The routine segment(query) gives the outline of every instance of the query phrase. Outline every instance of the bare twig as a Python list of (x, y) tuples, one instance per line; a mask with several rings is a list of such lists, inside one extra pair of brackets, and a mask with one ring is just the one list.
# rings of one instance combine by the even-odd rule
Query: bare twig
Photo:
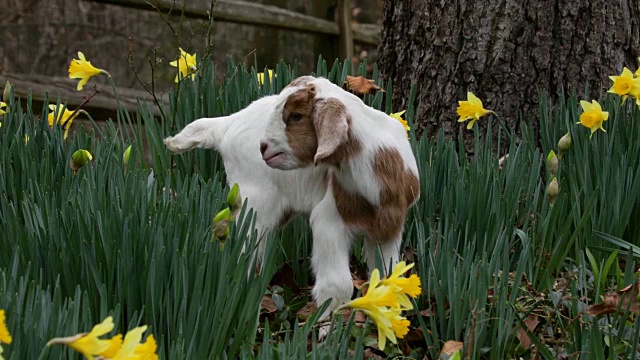
[(84, 105), (85, 105), (94, 97), (100, 92), (97, 86), (98, 85), (94, 85), (94, 93), (88, 97), (84, 98), (82, 102), (83, 103), (80, 103), (78, 107), (73, 111), (69, 117), (71, 119), (79, 112)]
[[(136, 70), (133, 58), (133, 45), (130, 37), (129, 52), (127, 60), (129, 66), (133, 71), (137, 81), (143, 87), (145, 91), (151, 95), (163, 118), (167, 118), (156, 94), (156, 87), (155, 76), (157, 66), (163, 62), (157, 57), (157, 49), (152, 49), (152, 56), (147, 58), (150, 68), (150, 81), (144, 81), (140, 73)], [(168, 11), (164, 12), (158, 7), (157, 0), (145, 2), (156, 11), (162, 20), (168, 27), (173, 35), (175, 44), (175, 48), (179, 48), (181, 35), (185, 18), (186, 0), (183, 0), (177, 25), (173, 24), (170, 18), (177, 6), (176, 0), (174, 0)], [(214, 23), (213, 10), (218, 0), (211, 0), (207, 24), (202, 26), (206, 28), (205, 51), (196, 68), (191, 71), (197, 74), (206, 61), (211, 56), (212, 44), (211, 39)], [(187, 76), (184, 77), (180, 76), (180, 71), (179, 66), (175, 69), (178, 74), (178, 87), (177, 85), (174, 101), (177, 101), (179, 90), (180, 92), (180, 82), (184, 80)], [(191, 39), (195, 33), (191, 31)]]
[[(151, 75), (151, 80), (147, 83), (144, 82), (135, 67), (133, 60), (133, 47), (131, 38), (129, 38), (129, 52), (127, 61), (129, 66), (132, 70), (138, 82), (140, 83), (147, 93), (149, 93), (152, 97), (161, 114), (162, 118), (167, 118), (164, 112), (160, 102), (155, 93), (155, 82), (154, 75), (156, 66), (161, 62), (157, 60), (157, 58), (155, 50), (153, 50), (153, 61), (150, 57), (148, 60), (150, 65)], [(150, 89), (147, 85), (150, 82), (151, 88)]]

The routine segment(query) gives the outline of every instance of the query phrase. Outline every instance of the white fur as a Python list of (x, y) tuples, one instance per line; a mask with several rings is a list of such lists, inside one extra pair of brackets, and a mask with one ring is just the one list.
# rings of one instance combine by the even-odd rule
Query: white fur
[[(404, 128), (398, 121), (381, 112), (367, 106), (359, 98), (322, 78), (316, 78), (310, 82), (316, 87), (316, 99), (335, 98), (343, 102), (351, 117), (351, 133), (363, 147), (361, 152), (340, 169), (324, 165), (300, 167), (299, 162), (293, 156), (285, 134), (285, 128), (282, 116), (283, 107), (288, 97), (303, 87), (287, 87), (278, 95), (268, 96), (255, 101), (246, 108), (232, 115), (218, 118), (205, 118), (194, 121), (175, 136), (165, 139), (166, 147), (175, 152), (183, 152), (195, 147), (215, 149), (222, 155), (230, 184), (239, 183), (241, 195), (256, 212), (256, 225), (261, 236), (278, 226), (284, 214), (291, 212), (308, 215), (313, 233), (313, 245), (312, 266), (316, 279), (313, 295), (317, 303), (321, 304), (328, 299), (333, 299), (329, 312), (351, 297), (353, 288), (349, 267), (349, 254), (353, 236), (361, 229), (349, 227), (342, 219), (337, 211), (330, 183), (332, 174), (346, 191), (358, 192), (374, 205), (380, 204), (381, 186), (374, 173), (372, 160), (379, 148), (396, 148), (404, 159), (405, 167), (418, 176), (417, 165)], [(386, 264), (398, 262), (402, 234), (380, 246)], [(277, 169), (268, 166), (262, 158), (260, 150), (261, 141), (269, 144), (267, 152), (282, 152), (287, 155), (276, 163)], [(369, 268), (374, 269), (375, 252), (378, 244), (372, 241), (365, 241)]]

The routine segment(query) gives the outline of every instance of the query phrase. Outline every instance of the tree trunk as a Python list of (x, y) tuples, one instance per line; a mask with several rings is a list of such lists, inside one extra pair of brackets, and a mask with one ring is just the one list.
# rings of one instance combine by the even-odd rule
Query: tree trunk
[[(449, 137), (455, 138), (463, 124), (457, 123), (457, 101), (466, 99), (466, 92), (471, 91), (483, 100), (485, 108), (494, 110), (510, 128), (518, 130), (519, 116), (537, 128), (537, 107), (541, 90), (546, 89), (551, 96), (557, 97), (562, 90), (583, 94), (587, 84), (593, 98), (610, 87), (609, 75), (619, 75), (623, 66), (635, 69), (638, 65), (636, 60), (640, 53), (640, 0), (489, 0), (485, 1), (385, 0), (383, 15), (383, 35), (379, 46), (380, 56), (379, 65), (383, 78), (393, 80), (393, 98), (398, 110), (406, 107), (411, 86), (417, 86), (417, 130), (433, 137), (441, 127)], [(470, 151), (472, 132), (465, 129), (465, 148)], [(485, 121), (480, 120), (481, 129), (487, 126)]]

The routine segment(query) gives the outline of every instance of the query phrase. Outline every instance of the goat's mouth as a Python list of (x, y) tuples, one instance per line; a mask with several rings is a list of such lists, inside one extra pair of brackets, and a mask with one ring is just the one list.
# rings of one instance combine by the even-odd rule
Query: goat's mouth
[(275, 152), (277, 153), (270, 154), (266, 153), (263, 155), (263, 159), (267, 165), (271, 166), (272, 167), (277, 167), (279, 161), (285, 156), (284, 152)]

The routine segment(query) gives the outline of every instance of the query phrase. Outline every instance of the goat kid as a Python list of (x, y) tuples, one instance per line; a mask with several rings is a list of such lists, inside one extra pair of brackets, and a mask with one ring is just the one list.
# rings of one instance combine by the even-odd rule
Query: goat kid
[[(350, 250), (354, 235), (362, 233), (370, 272), (375, 266), (375, 254), (379, 245), (385, 265), (399, 261), (403, 227), (407, 210), (419, 198), (419, 182), (417, 165), (403, 126), (395, 119), (364, 104), (361, 99), (323, 78), (304, 76), (295, 80), (278, 95), (267, 96), (255, 101), (246, 108), (230, 116), (198, 119), (185, 127), (179, 134), (163, 141), (172, 152), (181, 153), (196, 147), (216, 150), (221, 154), (230, 184), (239, 183), (243, 198), (256, 213), (256, 227), (261, 236), (284, 224), (295, 214), (309, 215), (313, 236), (312, 268), (316, 280), (312, 295), (318, 305), (333, 299), (324, 317), (352, 296), (353, 287), (349, 265)], [(257, 254), (260, 260), (264, 249), (263, 240)]]

